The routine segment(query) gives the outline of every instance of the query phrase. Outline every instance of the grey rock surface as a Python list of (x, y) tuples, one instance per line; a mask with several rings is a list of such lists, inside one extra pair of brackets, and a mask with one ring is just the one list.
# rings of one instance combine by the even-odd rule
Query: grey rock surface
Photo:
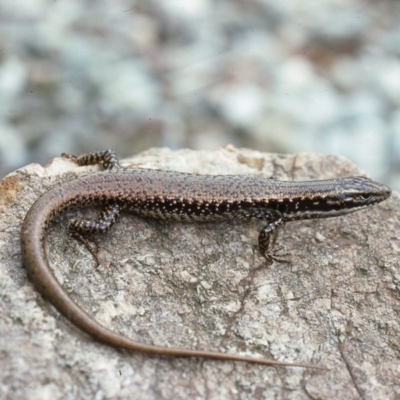
[[(153, 221), (125, 214), (109, 233), (99, 238), (101, 265), (96, 268), (92, 256), (80, 244), (68, 240), (67, 226), (70, 215), (96, 215), (96, 210), (76, 210), (63, 215), (50, 229), (46, 244), (50, 263), (57, 277), (73, 298), (98, 321), (121, 334), (152, 344), (237, 353), (279, 360), (318, 364), (330, 369), (325, 371), (296, 368), (273, 368), (241, 363), (159, 357), (112, 348), (96, 342), (71, 324), (41, 297), (30, 282), (21, 263), (19, 236), (22, 221), (33, 200), (54, 185), (85, 173), (97, 167), (78, 167), (69, 161), (56, 158), (43, 167), (32, 164), (5, 177), (0, 185), (0, 317), (0, 397), (6, 399), (241, 399), (288, 398), (292, 399), (381, 398), (395, 399), (400, 396), (400, 368), (399, 353), (400, 331), (399, 260), (399, 199), (397, 194), (378, 206), (339, 218), (288, 223), (279, 233), (275, 246), (288, 254), (287, 262), (268, 265), (258, 252), (257, 237), (262, 221), (191, 224)], [(255, 174), (289, 180), (319, 179), (360, 174), (359, 170), (343, 158), (310, 154), (284, 155), (262, 153), (228, 146), (214, 151), (151, 149), (123, 163), (133, 168), (153, 168), (207, 174)]]

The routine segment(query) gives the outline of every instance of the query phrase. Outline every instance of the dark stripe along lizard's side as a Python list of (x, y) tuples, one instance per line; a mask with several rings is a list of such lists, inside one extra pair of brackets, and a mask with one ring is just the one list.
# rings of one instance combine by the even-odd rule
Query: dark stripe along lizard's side
[(113, 151), (105, 151), (79, 156), (63, 155), (81, 165), (102, 163), (105, 171), (93, 173), (78, 179), (56, 186), (45, 193), (35, 202), (27, 214), (22, 226), (21, 241), (23, 262), (38, 291), (55, 306), (57, 310), (78, 327), (96, 339), (109, 345), (159, 355), (168, 355), (184, 357), (202, 357), (222, 360), (241, 361), (274, 366), (297, 366), (319, 368), (309, 365), (283, 362), (215, 352), (161, 347), (143, 344), (113, 332), (98, 323), (72, 300), (56, 279), (49, 266), (44, 247), (44, 242), (48, 225), (61, 213), (70, 208), (97, 205), (104, 207), (98, 221), (84, 220), (73, 220), (70, 225), (71, 232), (86, 244), (85, 234), (106, 231), (112, 226), (121, 210), (126, 210), (141, 216), (182, 221), (213, 221), (227, 219), (255, 218), (267, 221), (259, 236), (260, 252), (269, 260), (274, 257), (268, 248), (271, 235), (277, 227), (291, 220), (332, 217), (350, 213), (385, 200), (392, 194), (390, 188), (364, 177), (349, 177), (317, 181), (289, 182), (259, 177), (230, 175), (208, 176), (144, 169), (122, 169)]

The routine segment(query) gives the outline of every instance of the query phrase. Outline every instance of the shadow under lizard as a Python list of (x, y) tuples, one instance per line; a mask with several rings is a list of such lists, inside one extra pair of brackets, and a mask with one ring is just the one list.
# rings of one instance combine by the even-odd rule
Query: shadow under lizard
[(148, 345), (115, 333), (97, 322), (74, 302), (56, 279), (48, 263), (44, 243), (48, 226), (57, 216), (68, 209), (85, 206), (100, 205), (103, 209), (98, 220), (76, 219), (71, 222), (69, 227), (74, 236), (87, 243), (85, 236), (92, 233), (105, 232), (113, 225), (122, 210), (131, 212), (140, 216), (181, 221), (214, 221), (230, 219), (261, 219), (267, 222), (260, 232), (258, 240), (260, 252), (269, 261), (275, 257), (269, 248), (271, 236), (278, 227), (289, 221), (340, 216), (383, 201), (390, 196), (391, 190), (386, 186), (361, 176), (312, 181), (290, 182), (252, 176), (230, 175), (201, 175), (145, 169), (122, 169), (114, 152), (109, 150), (78, 156), (62, 154), (80, 165), (102, 164), (105, 169), (54, 187), (40, 197), (29, 210), (22, 225), (21, 238), (22, 260), (37, 290), (62, 314), (75, 325), (97, 340), (109, 345), (162, 356), (194, 357), (255, 363), (272, 366), (295, 366), (324, 369), (317, 366), (279, 361), (215, 352)]

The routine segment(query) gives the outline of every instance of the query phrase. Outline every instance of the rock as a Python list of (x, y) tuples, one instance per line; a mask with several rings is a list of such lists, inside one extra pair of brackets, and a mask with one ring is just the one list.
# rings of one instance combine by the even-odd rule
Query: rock
[[(21, 263), (19, 236), (23, 218), (34, 200), (53, 185), (86, 173), (98, 167), (78, 167), (69, 161), (56, 158), (43, 167), (32, 164), (5, 177), (0, 185), (1, 284), (0, 319), (0, 352), (1, 356), (0, 391), (2, 398), (116, 398), (121, 399), (144, 398), (287, 398), (390, 398), (398, 392), (400, 363), (397, 344), (400, 340), (398, 270), (399, 199), (397, 194), (378, 206), (339, 218), (288, 223), (280, 232), (275, 245), (288, 254), (286, 263), (267, 264), (256, 249), (258, 232), (263, 223), (258, 221), (191, 224), (154, 221), (125, 214), (110, 232), (100, 237), (99, 268), (85, 248), (67, 237), (68, 218), (76, 214), (96, 215), (96, 210), (77, 210), (66, 213), (50, 228), (46, 243), (50, 263), (58, 279), (74, 299), (94, 318), (114, 331), (147, 343), (243, 354), (280, 360), (315, 364), (327, 367), (329, 371), (289, 368), (260, 367), (252, 364), (153, 356), (113, 348), (99, 343), (72, 325), (39, 295), (29, 280)], [(123, 162), (125, 167), (152, 168), (207, 174), (253, 174), (290, 180), (319, 179), (359, 174), (359, 170), (343, 158), (310, 154), (284, 155), (262, 153), (228, 146), (214, 151), (151, 149)]]

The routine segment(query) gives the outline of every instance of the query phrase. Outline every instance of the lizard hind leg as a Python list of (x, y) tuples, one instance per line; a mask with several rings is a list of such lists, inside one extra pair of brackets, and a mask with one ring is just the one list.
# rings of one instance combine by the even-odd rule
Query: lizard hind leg
[(120, 167), (119, 161), (114, 151), (107, 149), (109, 150), (105, 150), (91, 153), (83, 154), (78, 156), (65, 153), (62, 153), (62, 157), (70, 160), (81, 166), (100, 164), (102, 164), (104, 168), (110, 170), (115, 169), (119, 169)]
[(97, 233), (104, 233), (108, 231), (116, 221), (119, 215), (120, 207), (118, 204), (108, 204), (102, 211), (98, 219), (97, 220), (80, 218), (72, 220), (69, 225), (69, 231), (71, 236), (83, 244), (95, 259), (98, 265), (100, 264), (97, 254), (98, 252), (98, 242), (90, 235)]

